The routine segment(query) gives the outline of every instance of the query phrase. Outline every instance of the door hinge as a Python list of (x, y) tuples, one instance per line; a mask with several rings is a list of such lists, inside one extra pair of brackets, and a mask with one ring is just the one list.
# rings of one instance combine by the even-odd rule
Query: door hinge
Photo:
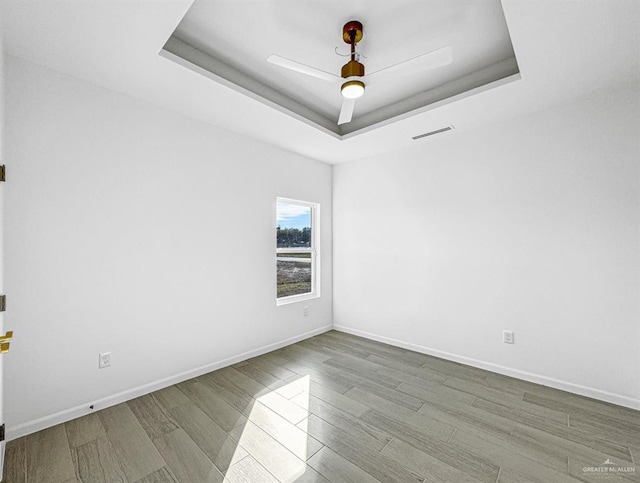
[(5, 174), (6, 170), (5, 165), (0, 165), (0, 182), (4, 182), (6, 181)]
[(3, 423), (0, 427), (0, 442), (1, 442), (5, 440), (5, 424)]
[(6, 311), (6, 296), (7, 295), (3, 294), (1, 295), (0, 296), (0, 312), (2, 312)]

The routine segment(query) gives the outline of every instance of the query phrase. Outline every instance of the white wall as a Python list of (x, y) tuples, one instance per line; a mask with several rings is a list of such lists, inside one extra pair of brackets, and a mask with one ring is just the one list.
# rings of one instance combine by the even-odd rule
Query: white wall
[[(640, 269), (639, 202), (640, 110), (638, 90), (624, 90), (471, 132), (454, 132), (419, 141), (410, 149), (335, 167), (334, 172), (334, 324), (338, 328), (565, 389), (640, 408)], [(516, 345), (502, 344), (502, 329), (515, 330)]]
[[(10, 438), (83, 414), (97, 401), (96, 409), (187, 377), (223, 361), (268, 345), (327, 329), (331, 324), (331, 167), (203, 124), (16, 58), (7, 57), (6, 147), (11, 182), (6, 185), (6, 290), (9, 295), (8, 325), (16, 332), (11, 354), (6, 359), (6, 418)], [(274, 206), (276, 195), (321, 203), (322, 257), (322, 297), (311, 301), (275, 307)], [(112, 352), (112, 367), (98, 370), (98, 352)], [(302, 304), (310, 306), (310, 316), (303, 317)]]

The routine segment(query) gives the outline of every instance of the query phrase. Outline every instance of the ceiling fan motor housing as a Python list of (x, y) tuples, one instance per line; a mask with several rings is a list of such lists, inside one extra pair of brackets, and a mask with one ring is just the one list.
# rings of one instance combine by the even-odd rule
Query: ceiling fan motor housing
[(345, 78), (356, 76), (360, 76), (361, 77), (365, 75), (365, 66), (357, 61), (355, 60), (351, 60), (342, 67), (341, 76)]

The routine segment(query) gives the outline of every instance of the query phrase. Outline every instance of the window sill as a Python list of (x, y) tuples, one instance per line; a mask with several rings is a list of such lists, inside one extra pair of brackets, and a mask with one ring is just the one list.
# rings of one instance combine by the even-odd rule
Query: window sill
[(286, 305), (298, 302), (305, 301), (318, 298), (321, 296), (316, 293), (309, 293), (307, 294), (302, 294), (289, 296), (276, 299), (276, 305), (279, 306)]

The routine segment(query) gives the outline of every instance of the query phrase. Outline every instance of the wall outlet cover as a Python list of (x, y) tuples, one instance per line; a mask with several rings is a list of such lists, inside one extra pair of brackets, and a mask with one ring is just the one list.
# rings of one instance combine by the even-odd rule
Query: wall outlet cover
[(99, 368), (105, 368), (110, 366), (111, 364), (111, 355), (110, 351), (105, 353), (100, 353), (99, 356)]

